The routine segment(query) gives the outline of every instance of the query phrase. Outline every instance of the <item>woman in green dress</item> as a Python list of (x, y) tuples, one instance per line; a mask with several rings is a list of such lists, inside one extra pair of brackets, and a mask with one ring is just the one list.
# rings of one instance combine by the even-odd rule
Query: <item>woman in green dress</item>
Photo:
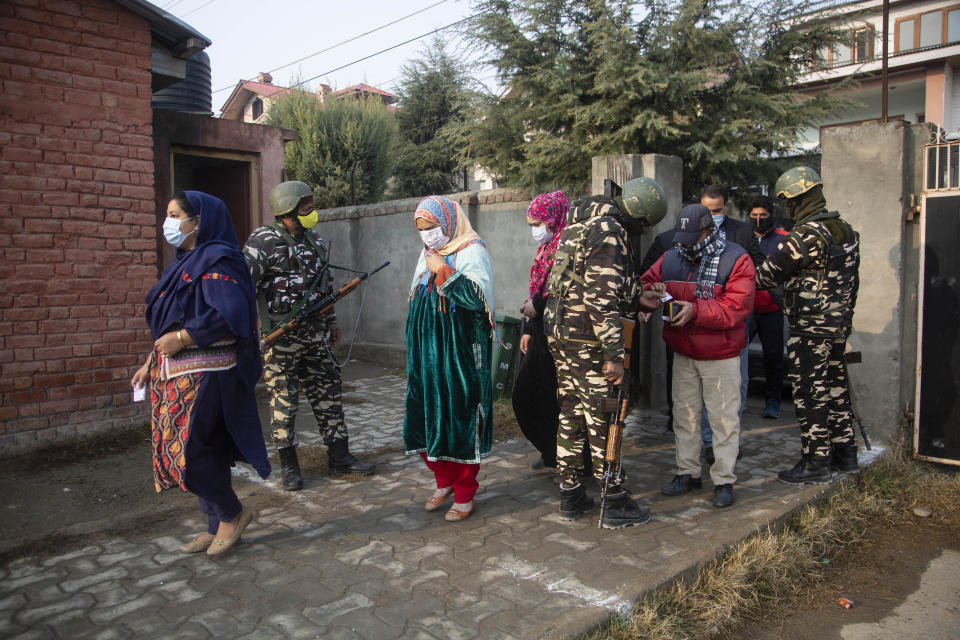
[(438, 510), (452, 493), (455, 502), (445, 516), (448, 521), (458, 521), (467, 517), (473, 509), (480, 459), (489, 454), (492, 438), (492, 400), (490, 366), (491, 338), (495, 337), (493, 317), (494, 290), (492, 268), (485, 244), (472, 228), (459, 205), (441, 196), (430, 196), (418, 205), (414, 220), (424, 245), (412, 280), (406, 330), (408, 388), (405, 401), (404, 444), (407, 453), (419, 453), (435, 476), (437, 489), (424, 505), (427, 511)]

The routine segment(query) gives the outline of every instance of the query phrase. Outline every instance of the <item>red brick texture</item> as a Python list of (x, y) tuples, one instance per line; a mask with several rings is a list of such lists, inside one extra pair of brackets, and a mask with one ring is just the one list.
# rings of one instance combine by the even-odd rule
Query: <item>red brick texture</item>
[(0, 454), (106, 429), (146, 423), (143, 405), (132, 405), (128, 379), (145, 358), (151, 344), (144, 320), (144, 296), (157, 277), (157, 221), (155, 207), (150, 73), (151, 35), (147, 21), (110, 0), (5, 0), (0, 3)]

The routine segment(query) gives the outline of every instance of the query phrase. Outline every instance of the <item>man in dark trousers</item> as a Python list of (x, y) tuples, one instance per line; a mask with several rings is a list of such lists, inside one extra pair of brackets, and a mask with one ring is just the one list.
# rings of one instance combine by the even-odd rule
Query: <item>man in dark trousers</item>
[[(765, 406), (761, 415), (766, 418), (775, 419), (779, 417), (782, 394), (784, 359), (783, 349), (784, 345), (783, 330), (782, 292), (779, 288), (771, 291), (761, 290), (756, 291), (753, 321), (750, 335), (759, 334), (762, 347), (765, 373)], [(760, 243), (761, 250), (765, 256), (771, 256), (789, 232), (774, 225), (772, 200), (764, 196), (753, 199), (749, 209), (749, 216), (754, 232)]]

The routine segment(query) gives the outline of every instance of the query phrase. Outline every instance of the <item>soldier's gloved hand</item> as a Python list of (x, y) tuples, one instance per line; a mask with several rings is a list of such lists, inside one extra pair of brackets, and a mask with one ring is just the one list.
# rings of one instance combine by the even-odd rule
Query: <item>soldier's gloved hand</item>
[(624, 367), (622, 362), (608, 362), (610, 361), (604, 363), (602, 369), (603, 375), (606, 380), (614, 385), (618, 385), (622, 383), (624, 374)]
[(338, 325), (334, 324), (329, 326), (330, 338), (330, 342), (331, 346), (335, 345), (339, 341), (342, 336), (341, 331)]
[(680, 311), (676, 314), (672, 325), (676, 327), (681, 327), (692, 321), (695, 317), (695, 312), (693, 304), (687, 301), (680, 301), (678, 300), (674, 303), (680, 307)]

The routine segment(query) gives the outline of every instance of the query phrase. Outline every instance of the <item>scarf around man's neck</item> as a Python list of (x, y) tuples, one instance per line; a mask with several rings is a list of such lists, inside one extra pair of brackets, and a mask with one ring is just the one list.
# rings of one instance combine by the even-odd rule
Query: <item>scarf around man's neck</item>
[(703, 299), (710, 299), (714, 297), (713, 288), (717, 280), (720, 257), (726, 246), (725, 234), (719, 228), (715, 228), (708, 236), (701, 241), (689, 247), (677, 243), (677, 248), (683, 258), (694, 264), (699, 263), (697, 274), (697, 285), (694, 296)]

